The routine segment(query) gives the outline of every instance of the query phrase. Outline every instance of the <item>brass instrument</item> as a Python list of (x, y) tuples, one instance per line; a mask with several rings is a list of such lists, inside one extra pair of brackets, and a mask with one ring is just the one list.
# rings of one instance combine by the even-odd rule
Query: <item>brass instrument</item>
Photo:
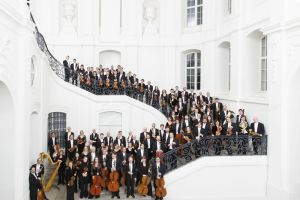
[(241, 121), (239, 125), (239, 126), (241, 129), (241, 133), (246, 134), (249, 132), (246, 130), (248, 126), (248, 123), (245, 121)]
[(253, 130), (251, 129), (249, 129), (249, 135), (252, 136), (260, 136), (260, 134), (259, 134)]

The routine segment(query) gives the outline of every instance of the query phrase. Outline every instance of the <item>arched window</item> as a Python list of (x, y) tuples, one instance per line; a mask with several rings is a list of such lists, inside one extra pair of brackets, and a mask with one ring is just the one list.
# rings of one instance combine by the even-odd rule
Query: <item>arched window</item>
[(187, 8), (186, 12), (187, 22), (187, 27), (197, 26), (202, 24), (203, 18), (203, 0), (187, 0)]
[(99, 113), (99, 131), (103, 133), (106, 133), (108, 130), (111, 134), (111, 136), (116, 137), (118, 131), (122, 131), (122, 112), (108, 111), (106, 112)]
[(51, 134), (54, 130), (55, 131), (57, 139), (58, 139), (58, 144), (60, 144), (60, 146), (64, 148), (65, 146), (65, 139), (64, 134), (66, 130), (66, 113), (60, 112), (53, 112), (48, 114), (48, 136), (49, 138)]
[(201, 88), (201, 52), (199, 51), (193, 51), (185, 54), (185, 58), (186, 60), (185, 64), (186, 72), (186, 86), (188, 90), (193, 89), (200, 90)]
[(263, 36), (261, 40), (261, 91), (267, 91), (267, 36)]
[(113, 50), (104, 50), (106, 51), (101, 51), (99, 54), (99, 64), (103, 65), (103, 67), (110, 67), (112, 65), (116, 66), (120, 64), (121, 64), (121, 52)]

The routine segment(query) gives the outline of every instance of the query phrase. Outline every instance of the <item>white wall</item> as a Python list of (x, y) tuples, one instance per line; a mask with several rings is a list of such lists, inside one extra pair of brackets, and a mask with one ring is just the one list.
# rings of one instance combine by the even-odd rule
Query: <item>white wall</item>
[[(45, 111), (44, 118), (44, 122), (47, 123), (47, 113), (54, 112), (63, 112), (67, 114), (67, 126), (70, 126), (77, 136), (80, 130), (84, 130), (85, 134), (89, 135), (94, 127), (99, 132), (99, 114), (108, 111), (118, 112), (122, 114), (122, 127), (123, 135), (127, 137), (129, 131), (133, 131), (139, 138), (139, 133), (142, 132), (144, 127), (150, 128), (152, 123), (156, 123), (158, 128), (161, 123), (166, 124), (166, 117), (159, 111), (148, 105), (126, 96), (110, 95), (112, 96), (98, 96), (65, 82), (56, 76), (49, 66), (45, 64), (43, 67), (46, 75), (45, 80), (45, 99), (43, 103)], [(46, 125), (45, 123), (43, 131), (45, 133), (47, 132)], [(110, 134), (115, 137), (118, 132), (114, 132)], [(44, 139), (42, 140), (46, 141), (46, 134), (43, 133)]]
[(206, 199), (225, 199), (223, 200), (236, 199), (250, 200), (266, 199), (267, 191), (266, 192), (267, 176), (267, 157), (263, 156), (247, 156), (243, 157), (239, 156), (230, 156), (228, 157), (204, 157), (192, 162), (169, 173), (165, 176), (166, 188), (168, 193), (166, 199), (168, 200), (191, 199), (199, 200)]

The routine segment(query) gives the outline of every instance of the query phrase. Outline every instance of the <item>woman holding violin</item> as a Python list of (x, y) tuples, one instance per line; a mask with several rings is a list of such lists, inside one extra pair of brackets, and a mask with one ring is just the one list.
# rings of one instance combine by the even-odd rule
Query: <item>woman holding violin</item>
[(68, 164), (68, 166), (66, 170), (66, 175), (67, 191), (67, 200), (74, 200), (75, 185), (77, 184), (77, 171), (73, 165), (73, 163), (71, 160)]

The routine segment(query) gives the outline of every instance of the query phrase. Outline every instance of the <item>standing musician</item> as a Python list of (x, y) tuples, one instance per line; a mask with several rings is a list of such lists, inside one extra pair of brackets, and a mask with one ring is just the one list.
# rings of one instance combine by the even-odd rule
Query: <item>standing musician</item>
[(79, 174), (80, 192), (80, 198), (88, 198), (88, 186), (89, 180), (90, 166), (88, 161), (88, 157), (85, 156), (83, 159), (82, 163), (81, 163), (79, 168), (80, 174)]
[(74, 135), (70, 135), (69, 138), (68, 142), (67, 140), (67, 146), (66, 144), (67, 150), (68, 153), (67, 153), (69, 160), (73, 160), (74, 159), (77, 147), (76, 144), (77, 146), (77, 142), (78, 141), (74, 140)]
[(29, 184), (30, 196), (30, 200), (37, 200), (38, 190), (43, 188), (42, 187), (42, 186), (36, 174), (36, 170), (35, 165), (33, 165), (30, 167), (29, 180)]
[(83, 151), (85, 145), (87, 141), (86, 137), (83, 130), (80, 130), (80, 133), (78, 137), (77, 138), (77, 142), (78, 152), (80, 155)]
[(126, 176), (127, 195), (127, 197), (128, 199), (130, 195), (133, 198), (135, 198), (134, 191), (134, 186), (136, 181), (137, 173), (136, 175), (137, 171), (136, 165), (137, 164), (133, 163), (133, 156), (130, 156), (128, 159), (128, 163), (125, 168)]
[(92, 146), (96, 147), (96, 151), (98, 151), (99, 146), (98, 148), (99, 135), (96, 133), (96, 129), (93, 129), (91, 134), (90, 137), (90, 142), (92, 142)]
[[(163, 178), (164, 175), (166, 171), (165, 165), (162, 163), (161, 162), (159, 157), (156, 157), (156, 159), (153, 165), (152, 166), (152, 177), (154, 185), (155, 189), (156, 188), (155, 181), (157, 179)], [(163, 199), (161, 198), (160, 198), (156, 196), (155, 200)]]
[[(100, 179), (101, 179), (101, 174), (102, 168), (100, 163), (98, 157), (96, 157), (91, 167), (91, 174), (92, 180), (97, 179), (95, 180)], [(93, 191), (92, 193), (90, 189), (89, 195), (89, 199), (94, 198), (92, 197), (99, 198), (101, 192), (101, 190), (99, 194), (93, 194)], [(90, 187), (92, 190), (92, 187), (97, 188), (101, 188), (101, 183), (97, 183), (97, 182), (92, 184), (95, 184), (93, 186), (91, 183), (91, 187)]]
[(66, 169), (66, 173), (65, 180), (67, 184), (67, 200), (74, 200), (74, 197), (75, 187), (77, 183), (77, 170), (74, 168), (73, 163), (72, 161), (69, 161), (68, 166)]
[(259, 122), (257, 117), (254, 117), (253, 119), (253, 123), (250, 124), (250, 127), (249, 132), (251, 129), (252, 133), (252, 139), (254, 151), (255, 154), (258, 154), (258, 146), (260, 145), (261, 141), (261, 139), (259, 137), (263, 136), (265, 134), (265, 130), (264, 125), (263, 123)]
[[(116, 153), (114, 151), (111, 156), (112, 156), (111, 160), (109, 162), (108, 160), (107, 166), (110, 173), (116, 171), (120, 174), (121, 169), (121, 165), (122, 165), (118, 158), (117, 157)], [(120, 199), (119, 190), (115, 191), (117, 192), (112, 192), (112, 197), (110, 198), (114, 198), (115, 196), (119, 199)]]
[(50, 137), (48, 142), (48, 146), (50, 153), (51, 158), (53, 159), (53, 154), (54, 154), (57, 143), (57, 140), (55, 132), (54, 131), (51, 133), (51, 137)]

